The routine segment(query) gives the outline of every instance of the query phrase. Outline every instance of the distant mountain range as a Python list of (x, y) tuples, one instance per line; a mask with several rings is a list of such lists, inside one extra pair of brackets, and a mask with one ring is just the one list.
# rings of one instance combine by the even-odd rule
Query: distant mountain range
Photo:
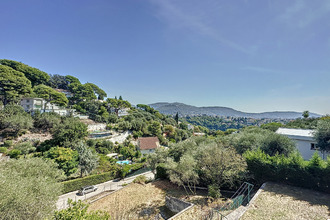
[[(157, 110), (161, 113), (170, 115), (174, 115), (178, 112), (180, 116), (198, 116), (202, 115), (215, 116), (221, 116), (228, 117), (226, 116), (237, 117), (243, 117), (259, 119), (263, 118), (276, 119), (293, 119), (302, 117), (302, 112), (284, 111), (265, 112), (261, 113), (250, 113), (238, 111), (234, 109), (226, 107), (215, 106), (209, 107), (198, 107), (177, 102), (173, 103), (163, 102), (155, 103), (148, 105)], [(310, 117), (320, 117), (321, 115), (314, 113), (310, 113)]]

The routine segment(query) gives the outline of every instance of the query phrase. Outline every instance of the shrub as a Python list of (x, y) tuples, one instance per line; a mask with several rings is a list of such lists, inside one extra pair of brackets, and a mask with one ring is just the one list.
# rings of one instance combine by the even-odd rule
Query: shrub
[(20, 150), (14, 149), (12, 150), (7, 154), (11, 157), (9, 158), (13, 158), (17, 159), (19, 156), (19, 154), (20, 156), (22, 152)]
[(7, 148), (5, 147), (0, 147), (0, 153), (2, 153), (6, 154), (7, 150)]
[(13, 141), (11, 140), (8, 140), (4, 141), (4, 142), (3, 146), (7, 148), (11, 147), (13, 145)]
[(155, 178), (158, 179), (158, 178), (161, 179), (168, 179), (168, 174), (167, 176), (165, 165), (164, 163), (160, 163), (156, 168), (156, 174)]
[(133, 183), (145, 184), (147, 181), (147, 180), (146, 176), (142, 175), (141, 175), (137, 177), (133, 180)]
[(221, 196), (220, 190), (218, 186), (216, 185), (209, 185), (208, 188), (208, 196), (209, 196), (215, 199), (220, 198)]

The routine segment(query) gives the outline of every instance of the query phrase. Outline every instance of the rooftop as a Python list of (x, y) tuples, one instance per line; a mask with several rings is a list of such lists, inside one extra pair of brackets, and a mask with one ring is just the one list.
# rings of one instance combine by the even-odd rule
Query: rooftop
[(301, 129), (285, 128), (278, 128), (278, 131), (277, 129), (276, 133), (286, 135), (294, 136), (309, 137), (313, 137), (313, 134), (314, 130), (306, 129)]
[(155, 149), (159, 147), (159, 141), (158, 137), (141, 137), (143, 138), (139, 138), (138, 141), (140, 149), (140, 150), (144, 150)]

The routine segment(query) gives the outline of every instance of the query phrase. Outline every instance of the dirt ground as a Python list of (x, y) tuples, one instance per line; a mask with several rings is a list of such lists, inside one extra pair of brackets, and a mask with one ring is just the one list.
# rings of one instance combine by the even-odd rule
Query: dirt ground
[(206, 196), (207, 192), (198, 191), (195, 195), (187, 196), (186, 192), (183, 189), (176, 186), (167, 181), (155, 181), (155, 182), (143, 185), (133, 183), (122, 189), (91, 204), (88, 210), (102, 210), (108, 212), (113, 219), (153, 219), (165, 205), (165, 195), (173, 196), (195, 204), (195, 206), (188, 212), (179, 219), (201, 219), (197, 216), (201, 216), (209, 210), (211, 206), (216, 206), (224, 201), (220, 199), (211, 203)]
[(323, 193), (306, 189), (284, 185), (272, 183), (267, 183), (266, 187), (256, 200), (254, 204), (252, 204), (248, 211), (243, 215), (242, 220), (267, 219), (274, 219), (297, 220), (295, 219), (304, 220), (319, 219), (325, 220), (330, 219), (330, 194)]

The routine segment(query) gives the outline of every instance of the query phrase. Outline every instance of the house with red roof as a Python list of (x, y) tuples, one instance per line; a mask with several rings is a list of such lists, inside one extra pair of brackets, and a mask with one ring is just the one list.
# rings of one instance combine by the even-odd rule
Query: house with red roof
[(146, 154), (153, 153), (156, 149), (160, 147), (159, 141), (158, 137), (140, 137), (142, 138), (138, 138), (138, 147), (142, 154)]

